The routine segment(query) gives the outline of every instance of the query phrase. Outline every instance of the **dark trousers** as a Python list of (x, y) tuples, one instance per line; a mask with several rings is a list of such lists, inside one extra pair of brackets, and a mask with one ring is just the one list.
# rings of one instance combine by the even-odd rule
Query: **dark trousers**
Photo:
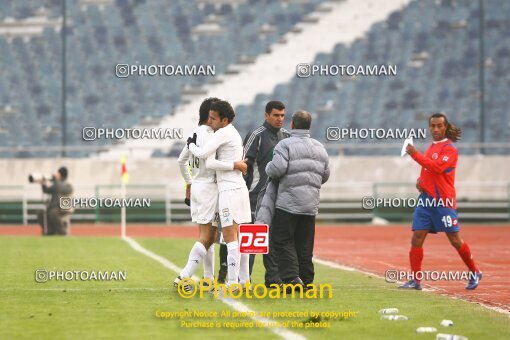
[(223, 283), (226, 281), (226, 277), (228, 272), (227, 260), (228, 250), (226, 245), (224, 244), (220, 244), (220, 250), (219, 254), (220, 260), (220, 267), (218, 275), (218, 281), (219, 283)]
[[(269, 250), (268, 254), (263, 254), (263, 262), (265, 269), (265, 283), (269, 284), (278, 282), (282, 281), (280, 279), (276, 257), (276, 254), (274, 250), (274, 244), (271, 237), (269, 237)], [(250, 254), (250, 275), (251, 277), (254, 262), (255, 260), (255, 254)]]
[[(263, 262), (265, 269), (265, 283), (269, 284), (279, 282), (281, 281), (279, 275), (275, 252), (273, 251), (274, 245), (270, 236), (269, 239), (269, 250), (268, 254), (263, 254)], [(251, 254), (249, 261), (249, 273), (251, 278), (254, 263), (256, 254)], [(252, 211), (252, 221), (256, 220), (255, 219), (255, 213), (256, 212)], [(257, 206), (253, 202), (251, 206)]]
[[(66, 235), (67, 231), (67, 226), (63, 223), (62, 219), (63, 215), (59, 208), (48, 208), (47, 210), (43, 210), (38, 212), (38, 222), (41, 226), (43, 235)], [(46, 233), (44, 227), (46, 223)]]
[(270, 228), (270, 239), (273, 239), (273, 243), (280, 277), (284, 282), (300, 277), (305, 285), (313, 283), (314, 277), (314, 266), (312, 261), (314, 244), (315, 228), (315, 216), (311, 215), (303, 215), (293, 214), (276, 208), (272, 226)]

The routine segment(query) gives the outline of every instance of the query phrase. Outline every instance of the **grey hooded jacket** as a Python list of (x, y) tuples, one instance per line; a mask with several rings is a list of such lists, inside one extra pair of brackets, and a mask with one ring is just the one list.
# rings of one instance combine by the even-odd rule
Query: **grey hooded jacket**
[(272, 207), (273, 202), (275, 207), (293, 214), (316, 215), (318, 211), (321, 185), (327, 181), (330, 174), (328, 154), (321, 143), (310, 137), (309, 130), (296, 129), (291, 131), (291, 137), (281, 141), (276, 145), (272, 161), (267, 164), (266, 172), (271, 181), (261, 202), (256, 220), (261, 221), (271, 220), (273, 216), (263, 216), (267, 213), (274, 214)]
[(256, 211), (255, 224), (266, 224), (271, 226), (275, 211), (275, 205), (279, 183), (277, 180), (273, 180), (269, 178), (266, 184), (259, 193), (257, 200)]

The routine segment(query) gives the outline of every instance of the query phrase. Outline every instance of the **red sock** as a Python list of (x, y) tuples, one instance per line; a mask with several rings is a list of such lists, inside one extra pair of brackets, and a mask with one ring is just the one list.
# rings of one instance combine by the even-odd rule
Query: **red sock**
[(424, 248), (417, 248), (411, 247), (409, 254), (411, 269), (412, 272), (416, 282), (420, 283), (421, 280), (415, 279), (417, 278), (417, 274), (416, 273), (421, 271), (421, 267), (424, 254), (423, 249)]
[(478, 269), (474, 261), (472, 256), (471, 251), (467, 243), (468, 242), (463, 242), (463, 244), (457, 250), (462, 259), (472, 273), (473, 272), (478, 273)]

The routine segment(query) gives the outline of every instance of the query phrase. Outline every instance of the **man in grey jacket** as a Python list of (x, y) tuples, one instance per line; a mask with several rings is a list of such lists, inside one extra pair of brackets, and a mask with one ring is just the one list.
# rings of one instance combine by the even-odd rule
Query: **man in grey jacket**
[(272, 180), (279, 182), (275, 204), (274, 216), (270, 229), (270, 237), (273, 241), (280, 277), (284, 283), (308, 285), (314, 282), (314, 267), (312, 262), (315, 230), (315, 217), (318, 212), (320, 188), (328, 179), (330, 174), (328, 153), (321, 143), (310, 137), (311, 115), (305, 111), (297, 111), (292, 117), (290, 137), (279, 142), (275, 147), (273, 159), (266, 165), (266, 173)]

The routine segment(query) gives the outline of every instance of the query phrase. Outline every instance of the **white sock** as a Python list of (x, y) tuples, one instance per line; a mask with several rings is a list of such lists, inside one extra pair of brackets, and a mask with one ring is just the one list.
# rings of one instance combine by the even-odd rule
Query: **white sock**
[(207, 251), (202, 243), (197, 241), (192, 248), (189, 255), (188, 261), (186, 265), (180, 275), (182, 279), (183, 278), (188, 278), (192, 277), (196, 270), (202, 259), (206, 255)]
[(240, 254), (239, 278), (239, 282), (244, 286), (250, 279), (249, 272), (249, 260), (250, 254)]
[(227, 257), (227, 263), (228, 267), (227, 280), (228, 285), (235, 284), (233, 283), (238, 283), (239, 270), (240, 264), (240, 256), (238, 244), (238, 241), (236, 241), (227, 243), (227, 248), (228, 252)]
[(205, 257), (204, 258), (204, 277), (212, 280), (214, 277), (215, 256), (215, 248), (214, 244), (212, 244), (207, 251), (207, 253)]

